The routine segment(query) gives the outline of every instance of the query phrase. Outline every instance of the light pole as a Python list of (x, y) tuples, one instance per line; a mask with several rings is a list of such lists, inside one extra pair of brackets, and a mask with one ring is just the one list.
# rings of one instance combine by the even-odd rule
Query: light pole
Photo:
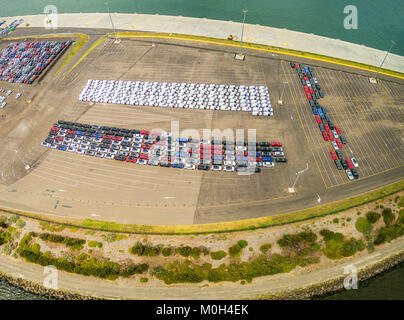
[(288, 82), (283, 82), (283, 87), (280, 97), (278, 101), (278, 104), (281, 105), (283, 104), (283, 96), (286, 84), (288, 84)]
[(24, 166), (25, 170), (28, 171), (31, 167), (23, 161), (23, 160), (18, 154), (17, 150), (14, 150), (18, 159), (21, 161)]
[(104, 5), (106, 5), (110, 20), (113, 30), (113, 32), (115, 35), (115, 39), (114, 43), (117, 44), (121, 43), (119, 42), (121, 41), (117, 39), (117, 33), (116, 33), (113, 21), (111, 15), (108, 1), (104, 3), (106, 4)]
[(372, 77), (369, 79), (371, 83), (376, 84), (377, 84), (377, 77), (386, 59), (392, 48), (395, 44), (395, 41), (391, 40), (392, 43), (383, 60), (376, 73), (374, 77)]
[(235, 55), (235, 59), (238, 60), (243, 60), (245, 59), (245, 55), (242, 54), (242, 46), (244, 31), (245, 20), (246, 14), (248, 11), (247, 9), (243, 9), (243, 18), (242, 29), (240, 43), (240, 48), (239, 53)]
[(289, 193), (294, 193), (295, 191), (295, 189), (294, 188), (301, 174), (308, 170), (309, 166), (308, 167), (308, 163), (306, 163), (306, 168), (296, 173), (296, 178), (294, 182), (291, 187), (288, 188)]

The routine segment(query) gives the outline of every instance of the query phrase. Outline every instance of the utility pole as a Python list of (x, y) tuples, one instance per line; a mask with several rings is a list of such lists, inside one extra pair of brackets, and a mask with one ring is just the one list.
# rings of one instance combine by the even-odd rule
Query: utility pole
[(109, 1), (105, 2), (105, 6), (106, 5), (109, 16), (110, 21), (112, 26), (113, 32), (115, 34), (115, 38), (114, 42), (115, 44), (119, 44), (121, 41), (117, 39), (117, 35), (114, 25), (111, 15), (109, 6), (109, 2), (107, 2)]
[(240, 48), (239, 53), (235, 55), (235, 59), (238, 60), (245, 60), (245, 56), (246, 55), (242, 54), (242, 45), (244, 32), (245, 20), (246, 14), (248, 11), (247, 9), (243, 9), (243, 19), (241, 35), (240, 44)]
[(280, 95), (280, 97), (278, 101), (279, 106), (280, 105), (283, 105), (283, 96), (286, 84), (288, 84), (288, 82), (283, 82), (283, 87), (282, 91)]
[(392, 43), (383, 60), (376, 73), (374, 77), (369, 78), (369, 81), (374, 84), (377, 84), (377, 77), (386, 59), (392, 48), (395, 44), (395, 41), (391, 40)]

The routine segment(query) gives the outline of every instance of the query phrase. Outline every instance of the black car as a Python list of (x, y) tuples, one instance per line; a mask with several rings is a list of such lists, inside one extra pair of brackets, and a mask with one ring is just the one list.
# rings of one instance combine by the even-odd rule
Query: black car
[(338, 170), (342, 170), (342, 168), (339, 160), (334, 160), (336, 166)]
[(200, 164), (199, 166), (198, 164), (198, 170), (205, 170), (205, 171), (209, 170), (209, 165)]
[(357, 178), (358, 180), (359, 176), (357, 172), (353, 167), (351, 170), (352, 174), (356, 180)]
[(344, 159), (340, 160), (340, 161), (345, 171), (346, 170), (348, 169), (348, 166), (345, 160)]
[(285, 158), (275, 158), (275, 161), (278, 162), (287, 162), (287, 159)]
[(293, 62), (290, 62), (291, 68), (295, 68), (295, 66)]
[(261, 172), (261, 168), (257, 167), (255, 169), (255, 173), (260, 173)]
[(116, 160), (120, 161), (124, 161), (127, 159), (123, 156), (117, 155), (113, 158)]
[(342, 134), (338, 136), (340, 137), (342, 143), (345, 144), (347, 143), (345, 138)]
[(343, 158), (342, 152), (340, 150), (336, 150), (336, 153), (339, 159), (342, 160)]

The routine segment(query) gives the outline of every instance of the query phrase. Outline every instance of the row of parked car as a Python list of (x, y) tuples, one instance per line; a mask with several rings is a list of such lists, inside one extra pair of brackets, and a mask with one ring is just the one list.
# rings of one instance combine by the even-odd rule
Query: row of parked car
[(255, 142), (208, 140), (201, 140), (190, 138), (178, 138), (172, 137), (171, 133), (133, 129), (133, 130), (119, 128), (76, 123), (60, 120), (52, 126), (47, 137), (41, 144), (42, 146), (63, 151), (72, 152), (103, 158), (112, 159), (146, 165), (166, 167), (183, 168), (191, 170), (207, 170), (233, 172), (243, 172), (247, 171), (260, 172), (262, 167), (275, 167), (275, 163), (287, 163), (281, 142)]
[[(7, 103), (5, 100), (8, 99), (6, 98), (12, 94), (12, 90), (11, 89), (6, 91), (5, 93), (5, 89), (0, 88), (0, 94), (4, 93), (6, 94), (5, 96), (1, 95), (0, 96), (0, 109), (2, 109), (6, 107)], [(21, 93), (18, 92), (15, 97), (16, 100), (20, 98), (21, 94)]]
[[(12, 31), (20, 25), (24, 20), (22, 19), (17, 19), (12, 22), (7, 26), (1, 30), (0, 29), (0, 34), (7, 34), (11, 31)], [(3, 20), (1, 24), (0, 22), (0, 26), (6, 22), (4, 21)]]
[(37, 41), (35, 42), (15, 42), (11, 43), (5, 48), (0, 51), (0, 80), (12, 82), (31, 84), (41, 73), (58, 55), (63, 49), (71, 43), (70, 41)]
[(334, 150), (330, 150), (330, 154), (338, 170), (344, 169), (349, 179), (351, 180), (360, 178), (356, 170), (359, 166), (357, 160), (354, 158), (348, 158), (344, 159), (341, 149), (343, 149), (343, 145), (347, 143), (346, 139), (342, 133), (341, 129), (333, 124), (327, 112), (327, 108), (319, 104), (318, 100), (324, 97), (324, 95), (312, 68), (295, 62), (290, 62), (291, 68), (295, 68), (297, 72), (302, 84), (305, 93), (323, 138), (326, 141), (330, 141)]
[(273, 116), (273, 109), (271, 105), (268, 89), (266, 86), (227, 85), (188, 83), (171, 83), (132, 81), (96, 80), (89, 80), (79, 96), (79, 100), (83, 101), (145, 106), (193, 109), (232, 111), (241, 111), (250, 112), (255, 116)]

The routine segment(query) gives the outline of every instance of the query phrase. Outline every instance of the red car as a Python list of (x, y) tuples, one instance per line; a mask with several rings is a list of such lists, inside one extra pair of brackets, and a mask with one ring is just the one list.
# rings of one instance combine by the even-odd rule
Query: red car
[(114, 136), (113, 135), (112, 140), (119, 141), (123, 140), (122, 139), (122, 137), (118, 136)]
[(140, 133), (140, 134), (145, 135), (149, 135), (150, 133), (150, 132), (145, 130), (141, 130)]
[(309, 90), (307, 86), (305, 86), (303, 87), (305, 92), (307, 93)]
[(337, 139), (335, 140), (337, 144), (340, 149), (344, 147), (343, 146), (340, 140), (341, 139)]
[(65, 139), (62, 137), (58, 136), (54, 138), (56, 139), (54, 140), (62, 141)]
[(351, 169), (354, 167), (351, 160), (350, 159), (346, 159), (346, 162), (350, 170)]
[(337, 160), (338, 158), (335, 151), (334, 150), (330, 150), (330, 153), (333, 160)]
[(60, 129), (57, 127), (51, 127), (51, 131), (56, 131), (57, 133)]
[(341, 134), (341, 129), (337, 126), (335, 126), (335, 130), (336, 130), (338, 134)]
[(142, 147), (142, 149), (150, 149), (151, 147), (151, 145), (147, 144), (143, 144)]
[(107, 135), (103, 134), (102, 138), (105, 139), (112, 139), (113, 136), (109, 135)]
[(280, 142), (271, 142), (270, 145), (272, 146), (276, 146), (281, 147), (282, 145), (282, 143)]
[(315, 118), (318, 124), (322, 123), (321, 117), (319, 115), (315, 115)]
[(310, 94), (308, 93), (306, 93), (306, 95), (309, 101), (310, 100), (312, 99), (312, 98)]
[(330, 132), (329, 131), (328, 136), (330, 141), (334, 141), (334, 137), (332, 133)]
[(327, 123), (324, 123), (324, 128), (328, 134), (329, 133), (331, 132), (331, 131)]
[(326, 132), (323, 131), (322, 134), (325, 141), (329, 140), (328, 139), (328, 136)]
[(139, 158), (142, 159), (148, 160), (149, 158), (149, 156), (145, 154), (141, 154)]

